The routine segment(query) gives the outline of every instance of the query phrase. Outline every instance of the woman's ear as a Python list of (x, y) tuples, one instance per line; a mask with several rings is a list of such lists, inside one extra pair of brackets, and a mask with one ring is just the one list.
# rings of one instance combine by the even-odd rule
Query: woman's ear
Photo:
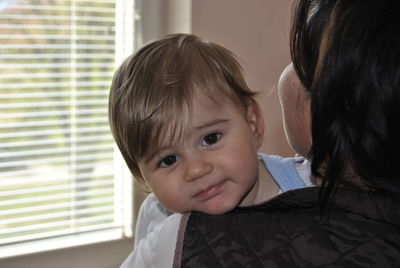
[(255, 143), (256, 141), (257, 148), (260, 148), (263, 142), (264, 134), (264, 120), (259, 108), (257, 104), (250, 104), (247, 109), (247, 121), (252, 132), (255, 138)]

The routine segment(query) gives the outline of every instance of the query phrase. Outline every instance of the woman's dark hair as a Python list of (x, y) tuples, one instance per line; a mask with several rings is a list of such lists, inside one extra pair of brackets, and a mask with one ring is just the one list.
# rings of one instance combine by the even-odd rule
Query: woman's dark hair
[(300, 79), (311, 95), (312, 131), (312, 147), (310, 153), (312, 160), (312, 174), (322, 179), (321, 195), (322, 203), (327, 203), (337, 185), (353, 186), (379, 192), (399, 198), (400, 186), (400, 176), (397, 167), (400, 157), (400, 8), (399, 1), (383, 0), (299, 0), (292, 23), (291, 40), (291, 49), (293, 64)]

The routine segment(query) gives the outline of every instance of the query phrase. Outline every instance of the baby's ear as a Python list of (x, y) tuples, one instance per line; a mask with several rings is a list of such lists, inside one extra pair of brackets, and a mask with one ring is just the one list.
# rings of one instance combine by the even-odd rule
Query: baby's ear
[(256, 104), (250, 104), (247, 109), (247, 121), (251, 130), (253, 133), (258, 148), (262, 145), (263, 141), (264, 133), (264, 120), (261, 112), (259, 108)]

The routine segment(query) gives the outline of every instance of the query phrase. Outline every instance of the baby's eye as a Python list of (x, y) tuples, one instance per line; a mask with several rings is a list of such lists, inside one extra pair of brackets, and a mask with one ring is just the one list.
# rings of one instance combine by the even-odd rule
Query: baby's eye
[(158, 166), (161, 167), (166, 167), (170, 166), (174, 164), (179, 160), (179, 156), (175, 155), (171, 154), (173, 155), (169, 155), (165, 157), (160, 161)]
[(221, 136), (221, 134), (219, 133), (211, 133), (205, 136), (204, 137), (201, 144), (203, 146), (208, 146), (212, 145), (216, 143), (220, 140)]

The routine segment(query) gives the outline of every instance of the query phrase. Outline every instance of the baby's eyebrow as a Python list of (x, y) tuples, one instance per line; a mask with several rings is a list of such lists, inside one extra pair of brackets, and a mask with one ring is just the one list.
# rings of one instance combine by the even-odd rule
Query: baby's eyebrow
[(161, 151), (166, 150), (170, 147), (168, 146), (164, 146), (160, 148), (153, 151), (146, 156), (144, 157), (144, 161), (146, 164), (152, 160), (155, 156), (161, 152)]
[(200, 130), (206, 128), (216, 125), (230, 121), (230, 119), (217, 119), (210, 121), (196, 127), (195, 128), (196, 130)]

